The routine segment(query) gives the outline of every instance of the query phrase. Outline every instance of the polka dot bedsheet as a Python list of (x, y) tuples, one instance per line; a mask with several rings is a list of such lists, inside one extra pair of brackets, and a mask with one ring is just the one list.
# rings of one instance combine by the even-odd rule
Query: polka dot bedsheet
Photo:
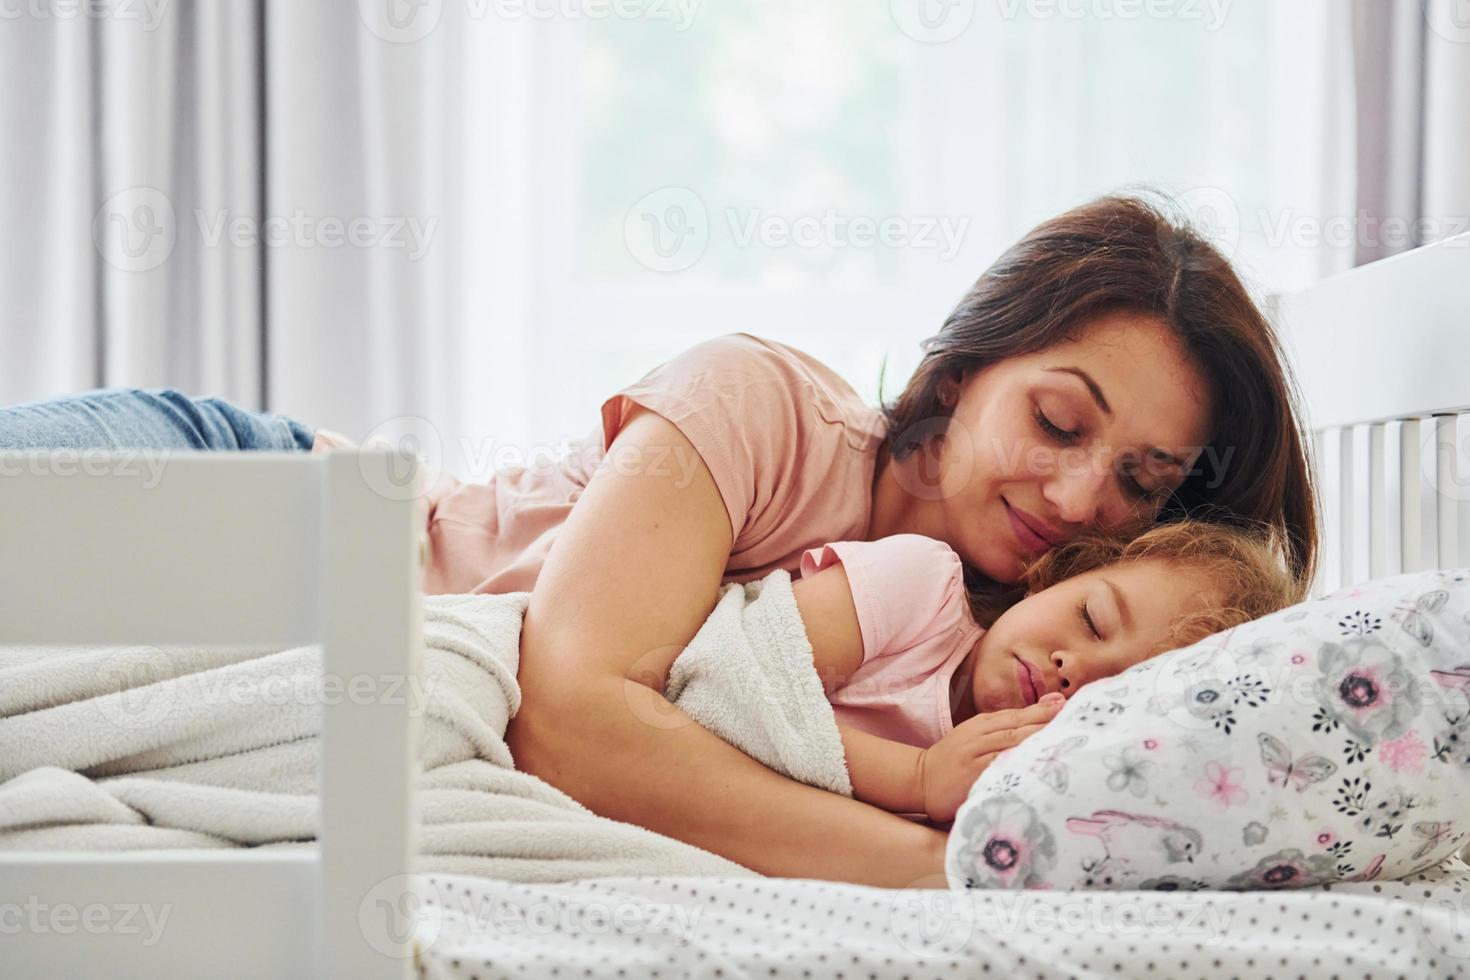
[(576, 980), (593, 977), (663, 980), (761, 978), (765, 980), (919, 980), (956, 977), (1423, 978), (1470, 977), (1470, 867), (1456, 859), (1402, 881), (1357, 882), (1286, 891), (1204, 892), (887, 889), (801, 879), (607, 878), (552, 885), (525, 885), (469, 876), (431, 875), (417, 922), (415, 960), (419, 976), (439, 980)]

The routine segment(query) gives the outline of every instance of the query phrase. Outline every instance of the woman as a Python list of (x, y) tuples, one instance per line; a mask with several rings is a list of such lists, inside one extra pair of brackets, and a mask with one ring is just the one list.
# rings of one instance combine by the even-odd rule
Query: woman
[[(1304, 593), (1316, 560), (1315, 510), (1293, 390), (1270, 327), (1223, 256), (1143, 199), (1108, 196), (1041, 224), (987, 269), (935, 336), (925, 341), (926, 357), (896, 401), (872, 410), (832, 371), (801, 351), (744, 333), (697, 344), (603, 403), (601, 430), (556, 468), (499, 472), (488, 484), (466, 485), (444, 476), (430, 490), (431, 592), (532, 590), (521, 641), (522, 704), (506, 735), (517, 764), (602, 814), (665, 833), (767, 874), (894, 886), (943, 886), (944, 831), (781, 777), (700, 727), (660, 695), (670, 665), (710, 612), (722, 582), (756, 579), (777, 566), (794, 572), (805, 547), (914, 531), (945, 541), (965, 560), (968, 581), (993, 593), (996, 612), (1012, 601), (1024, 561), (1091, 526), (1132, 532), (1177, 515), (1257, 519), (1279, 527), (1289, 544), (1291, 570)], [(189, 400), (179, 397), (162, 429), (133, 437), (197, 445), (200, 429), (213, 425), (228, 448), (309, 446), (305, 426), (211, 402), (189, 419)], [(45, 438), (25, 407), (0, 414), (0, 445)], [(991, 718), (995, 752), (1016, 743), (1037, 708)], [(93, 395), (51, 406), (68, 420)], [(72, 446), (97, 434), (59, 433)]]

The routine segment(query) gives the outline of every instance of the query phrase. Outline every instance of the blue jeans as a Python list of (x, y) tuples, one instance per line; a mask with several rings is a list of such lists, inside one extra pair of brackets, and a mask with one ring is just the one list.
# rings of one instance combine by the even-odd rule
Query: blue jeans
[(314, 430), (284, 415), (246, 410), (216, 398), (193, 399), (172, 389), (108, 388), (0, 409), (0, 450), (49, 448), (246, 450), (309, 451), (315, 438)]

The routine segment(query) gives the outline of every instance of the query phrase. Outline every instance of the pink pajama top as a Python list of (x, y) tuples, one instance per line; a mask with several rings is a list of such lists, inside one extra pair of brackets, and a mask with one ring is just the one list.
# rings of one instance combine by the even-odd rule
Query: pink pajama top
[[(697, 342), (603, 401), (600, 423), (549, 466), (499, 468), (486, 482), (465, 482), (447, 473), (438, 475), (427, 491), (427, 531), (431, 549), (424, 579), (428, 594), (531, 591), (558, 532), (636, 403), (657, 412), (681, 429), (710, 471), (731, 523), (733, 542), (721, 582), (756, 580), (781, 567), (797, 578), (840, 560), (847, 568), (864, 642), (863, 663), (847, 684), (829, 697), (841, 721), (883, 737), (927, 747), (952, 729), (948, 682), (981, 629), (968, 615), (958, 556), (941, 541), (911, 534), (867, 542), (875, 469), (885, 432), (884, 419), (836, 372), (809, 354), (783, 343), (740, 331)], [(321, 432), (314, 450), (343, 444)]]
[(946, 543), (920, 534), (904, 533), (869, 541), (837, 541), (808, 550), (802, 555), (798, 577), (805, 578), (839, 561), (844, 566), (857, 613), (863, 645), (862, 663), (845, 684), (828, 695), (838, 721), (871, 734), (923, 748), (935, 743), (954, 728), (949, 687), (955, 671), (985, 630), (973, 619), (965, 593), (961, 558)]
[(696, 343), (604, 400), (599, 424), (550, 465), (499, 468), (486, 482), (466, 482), (442, 473), (427, 490), (427, 529), (431, 550), (424, 583), (427, 593), (500, 593), (531, 590), (563, 524), (636, 403), (668, 419), (688, 438), (713, 476), (731, 524), (733, 542), (721, 582), (756, 580), (780, 567), (795, 575), (803, 551), (829, 541), (865, 538), (869, 527), (875, 467), (887, 427), (880, 412), (867, 404), (841, 376), (811, 355), (777, 341), (733, 332)]

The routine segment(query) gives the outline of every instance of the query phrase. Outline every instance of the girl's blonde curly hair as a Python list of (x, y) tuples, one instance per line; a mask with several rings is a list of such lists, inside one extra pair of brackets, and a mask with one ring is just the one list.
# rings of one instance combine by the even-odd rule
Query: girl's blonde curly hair
[(1129, 541), (1095, 531), (1061, 544), (1030, 564), (1022, 576), (1028, 593), (1040, 591), (1076, 575), (1120, 562), (1160, 559), (1203, 573), (1212, 583), (1217, 601), (1208, 608), (1186, 612), (1173, 624), (1171, 650), (1186, 646), (1213, 634), (1289, 606), (1304, 598), (1299, 580), (1287, 571), (1281, 533), (1270, 525), (1241, 523), (1235, 525), (1192, 519), (1158, 524)]

